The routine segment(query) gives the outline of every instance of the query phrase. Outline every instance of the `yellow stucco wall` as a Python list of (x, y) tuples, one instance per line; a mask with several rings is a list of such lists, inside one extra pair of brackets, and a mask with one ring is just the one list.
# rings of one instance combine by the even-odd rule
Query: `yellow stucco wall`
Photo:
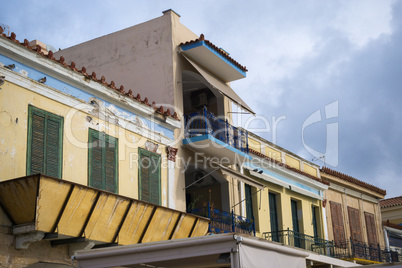
[(281, 161), (282, 163), (282, 158), (281, 153), (280, 151), (272, 148), (268, 146), (265, 146), (265, 155), (269, 157), (278, 161)]
[(256, 140), (249, 137), (248, 140), (248, 142), (249, 148), (259, 152), (261, 152), (261, 143)]
[(379, 204), (368, 201), (358, 197), (352, 196), (336, 190), (329, 188), (325, 194), (328, 201), (325, 209), (327, 221), (328, 229), (328, 240), (334, 240), (331, 210), (330, 206), (330, 201), (332, 201), (341, 204), (342, 208), (343, 222), (344, 224), (345, 238), (349, 239), (351, 235), (350, 232), (350, 227), (347, 207), (352, 207), (360, 210), (360, 226), (361, 224), (363, 242), (367, 243), (367, 232), (365, 220), (365, 212), (373, 214), (375, 219), (376, 231), (377, 239), (380, 245), (380, 246), (384, 246), (384, 242), (382, 230), (381, 226), (381, 219), (379, 209)]
[[(298, 205), (300, 205), (299, 210), (301, 209), (302, 220), (300, 226), (300, 232), (309, 235), (314, 236), (312, 217), (312, 204), (320, 209), (321, 201), (307, 196), (296, 193), (290, 190), (277, 185), (273, 184), (267, 182), (266, 187), (260, 194), (256, 194), (253, 200), (254, 204), (254, 215), (256, 223), (256, 236), (263, 236), (263, 232), (271, 232), (270, 214), (269, 207), (269, 193), (271, 192), (277, 195), (277, 206), (279, 225), (279, 230), (293, 230), (291, 208), (291, 199), (298, 201)], [(319, 214), (317, 215), (318, 223), (318, 229), (320, 237), (323, 237), (323, 222), (321, 208)], [(261, 207), (259, 208), (260, 203)]]
[(285, 163), (290, 166), (294, 168), (296, 168), (300, 170), (300, 161), (293, 157), (287, 154), (285, 156)]
[[(64, 117), (63, 150), (63, 158), (62, 179), (85, 185), (88, 185), (88, 151), (87, 147), (88, 137), (88, 129), (91, 128), (102, 131), (111, 136), (118, 138), (118, 148), (119, 156), (118, 168), (119, 172), (118, 179), (118, 193), (132, 198), (138, 198), (138, 147), (145, 148), (145, 143), (148, 139), (137, 134), (88, 114), (75, 110), (64, 104), (55, 101), (11, 83), (6, 82), (0, 91), (0, 126), (1, 130), (0, 143), (0, 172), (1, 176), (0, 181), (26, 176), (28, 105), (30, 104), (41, 109), (55, 114)], [(167, 170), (165, 146), (160, 145), (157, 152), (162, 155), (161, 172), (161, 202), (167, 199)], [(87, 116), (91, 117), (92, 121), (88, 123)]]
[(314, 167), (308, 164), (304, 163), (303, 164), (303, 171), (313, 176), (317, 176), (316, 177), (318, 176), (317, 171), (318, 170)]

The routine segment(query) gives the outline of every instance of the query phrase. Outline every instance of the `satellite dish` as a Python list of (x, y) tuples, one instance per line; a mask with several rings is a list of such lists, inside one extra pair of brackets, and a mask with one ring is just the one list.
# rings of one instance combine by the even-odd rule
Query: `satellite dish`
[(3, 29), (3, 33), (7, 35), (5, 36), (10, 36), (11, 31), (9, 26), (5, 24), (1, 23), (0, 24), (0, 25)]
[(55, 53), (56, 52), (57, 52), (56, 48), (50, 45), (48, 45), (47, 44), (46, 49), (48, 52), (51, 51)]

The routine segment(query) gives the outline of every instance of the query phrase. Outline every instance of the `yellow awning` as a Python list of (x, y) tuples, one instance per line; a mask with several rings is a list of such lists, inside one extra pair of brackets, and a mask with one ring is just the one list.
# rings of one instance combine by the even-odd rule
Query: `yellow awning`
[(233, 89), (226, 84), (215, 77), (202, 67), (193, 61), (183, 54), (182, 54), (185, 59), (198, 71), (201, 76), (205, 78), (205, 79), (212, 87), (217, 89), (220, 93), (224, 95), (233, 101), (238, 106), (254, 115), (255, 115), (255, 112), (236, 94)]
[(56, 233), (61, 239), (82, 237), (89, 240), (104, 243), (115, 243), (125, 245), (207, 235), (209, 219), (114, 194), (67, 181), (41, 175), (33, 175), (26, 177), (0, 182), (0, 205), (6, 212), (14, 226), (29, 224), (33, 230), (46, 233)]

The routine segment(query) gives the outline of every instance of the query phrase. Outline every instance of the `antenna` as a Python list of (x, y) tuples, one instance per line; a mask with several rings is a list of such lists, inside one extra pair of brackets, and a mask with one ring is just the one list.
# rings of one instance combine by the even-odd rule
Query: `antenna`
[(318, 160), (323, 162), (324, 163), (324, 167), (326, 167), (325, 156), (326, 155), (321, 155), (321, 156), (317, 158), (318, 157), (315, 157), (311, 160), (313, 161), (317, 161)]
[(57, 52), (56, 48), (51, 45), (46, 45), (46, 49), (49, 53), (51, 51), (55, 53), (56, 52)]

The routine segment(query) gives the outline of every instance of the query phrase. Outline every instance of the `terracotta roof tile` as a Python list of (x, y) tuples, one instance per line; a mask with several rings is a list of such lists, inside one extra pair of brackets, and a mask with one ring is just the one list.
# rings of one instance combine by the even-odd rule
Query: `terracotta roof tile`
[(326, 174), (331, 175), (354, 184), (373, 191), (383, 195), (386, 195), (386, 190), (381, 189), (377, 187), (355, 178), (337, 171), (330, 169), (326, 167), (322, 167), (324, 168), (321, 168), (321, 172)]
[(400, 197), (395, 197), (387, 199), (380, 200), (380, 205), (382, 208), (391, 207), (395, 206), (402, 205), (402, 196), (398, 196)]
[[(42, 48), (38, 45), (30, 47), (27, 39), (24, 39), (24, 42), (19, 42), (16, 38), (16, 33), (11, 33), (10, 37), (3, 33), (4, 29), (0, 25), (0, 37), (5, 38), (23, 46), (29, 50), (35, 52), (40, 55), (54, 61), (58, 63), (62, 66), (70, 69), (92, 80), (102, 84), (112, 90), (119, 92), (120, 94), (128, 96), (132, 99), (145, 104), (151, 106), (146, 96), (142, 101), (139, 94), (135, 97), (133, 95), (131, 89), (126, 92), (123, 85), (117, 88), (114, 81), (107, 83), (105, 78), (103, 75), (100, 80), (96, 78), (96, 73), (94, 72), (90, 75), (86, 73), (86, 68), (82, 66), (81, 70), (78, 70), (75, 63), (73, 62), (69, 65), (66, 64), (63, 56), (58, 60), (53, 57), (53, 52), (51, 51), (46, 55), (42, 52)], [(164, 111), (162, 106), (158, 107), (153, 107), (156, 113), (162, 114), (162, 115), (171, 117), (179, 121), (177, 113), (175, 112), (172, 114), (170, 110)]]
[(300, 174), (310, 178), (316, 181), (326, 185), (329, 185), (330, 183), (312, 175), (298, 169), (292, 167), (279, 161), (265, 155), (255, 150), (251, 149), (249, 149), (249, 152), (253, 154), (266, 159), (273, 163), (274, 163), (280, 166), (281, 167), (285, 167), (285, 168)]
[(211, 48), (231, 62), (236, 66), (245, 72), (247, 72), (248, 71), (246, 67), (241, 65), (241, 64), (236, 61), (231, 57), (230, 58), (229, 54), (222, 49), (218, 47), (208, 40), (205, 40), (205, 38), (203, 34), (201, 34), (199, 38), (194, 40), (188, 41), (180, 44), (180, 46), (185, 45), (196, 43), (202, 41), (203, 41)]

